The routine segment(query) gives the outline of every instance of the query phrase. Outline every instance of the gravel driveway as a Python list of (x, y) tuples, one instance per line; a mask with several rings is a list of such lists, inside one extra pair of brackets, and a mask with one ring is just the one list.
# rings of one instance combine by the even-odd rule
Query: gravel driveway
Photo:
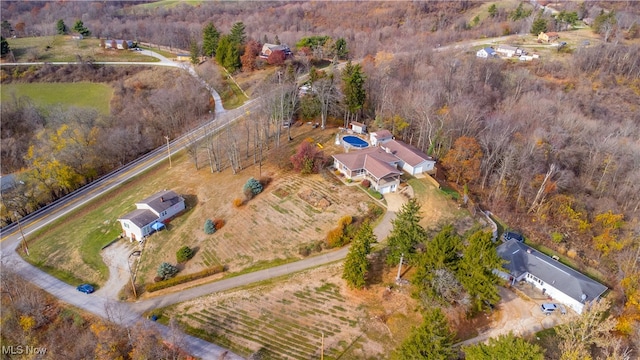
[(127, 263), (130, 259), (132, 272), (135, 268), (135, 263), (137, 256), (128, 257), (137, 247), (135, 243), (129, 243), (126, 239), (122, 239), (104, 249), (101, 253), (103, 260), (109, 269), (109, 278), (105, 284), (96, 291), (96, 295), (109, 299), (113, 299), (118, 300), (118, 294), (123, 287), (130, 281), (129, 264)]

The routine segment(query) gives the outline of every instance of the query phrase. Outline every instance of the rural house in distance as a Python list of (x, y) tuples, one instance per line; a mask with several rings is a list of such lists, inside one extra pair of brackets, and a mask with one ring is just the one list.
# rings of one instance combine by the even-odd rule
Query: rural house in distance
[(143, 241), (145, 237), (155, 231), (161, 230), (164, 226), (163, 222), (179, 213), (185, 209), (185, 202), (183, 198), (171, 190), (164, 190), (153, 195), (135, 204), (137, 209), (129, 213), (118, 219), (122, 226), (123, 234), (125, 237), (129, 237), (131, 241)]

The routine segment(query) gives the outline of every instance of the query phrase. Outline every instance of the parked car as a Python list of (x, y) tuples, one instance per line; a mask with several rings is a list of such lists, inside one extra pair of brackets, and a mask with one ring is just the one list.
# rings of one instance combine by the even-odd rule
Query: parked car
[(90, 294), (94, 292), (95, 290), (93, 286), (89, 284), (82, 284), (77, 287), (77, 290), (81, 292), (86, 294)]
[(557, 310), (558, 309), (558, 305), (553, 303), (545, 303), (541, 305), (541, 311), (547, 315), (548, 315)]
[(519, 233), (512, 231), (508, 231), (503, 234), (503, 241), (508, 241), (514, 239), (519, 242), (524, 242), (524, 237)]

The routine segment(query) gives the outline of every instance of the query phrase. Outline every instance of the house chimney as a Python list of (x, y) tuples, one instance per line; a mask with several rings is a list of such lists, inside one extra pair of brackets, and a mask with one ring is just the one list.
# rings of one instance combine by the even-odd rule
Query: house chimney
[(163, 201), (164, 203), (164, 199), (162, 195), (160, 199), (162, 203)]

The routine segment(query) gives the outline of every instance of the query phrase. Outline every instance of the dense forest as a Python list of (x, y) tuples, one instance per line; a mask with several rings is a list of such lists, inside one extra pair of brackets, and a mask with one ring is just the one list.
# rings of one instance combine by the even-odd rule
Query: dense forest
[[(640, 342), (637, 323), (640, 319), (640, 221), (640, 44), (640, 3), (631, 1), (609, 3), (592, 1), (564, 3), (566, 13), (575, 13), (575, 19), (545, 14), (529, 4), (511, 8), (500, 6), (487, 13), (479, 2), (361, 2), (355, 3), (311, 2), (254, 2), (250, 8), (241, 3), (225, 2), (142, 8), (131, 2), (6, 2), (2, 2), (2, 19), (11, 21), (16, 36), (53, 35), (58, 18), (70, 23), (81, 18), (94, 36), (131, 38), (182, 49), (203, 46), (203, 27), (212, 22), (221, 33), (228, 33), (238, 21), (244, 25), (247, 41), (295, 44), (305, 37), (323, 35), (346, 40), (349, 58), (358, 63), (334, 82), (330, 74), (316, 75), (317, 83), (336, 88), (334, 100), (317, 99), (323, 116), (339, 120), (356, 117), (374, 129), (384, 128), (438, 159), (452, 186), (467, 192), (474, 203), (494, 213), (538, 243), (543, 244), (601, 272), (601, 280), (614, 289), (615, 314), (622, 318), (618, 330)], [(110, 143), (128, 144), (137, 140), (125, 138), (153, 131), (153, 141), (129, 152), (106, 153), (104, 147), (95, 147), (86, 157), (111, 162), (96, 167), (115, 166), (156, 145), (163, 134), (188, 127), (191, 116), (201, 116), (207, 112), (208, 101), (197, 84), (186, 77), (173, 82), (173, 89), (116, 80), (116, 105), (110, 117), (99, 120), (97, 114), (55, 111), (45, 116), (21, 98), (2, 104), (3, 172), (37, 165), (38, 152), (25, 150), (47, 136), (66, 133), (60, 118), (78, 120), (78, 130), (88, 123), (111, 122)], [(540, 18), (549, 31), (563, 31), (587, 19), (595, 19), (593, 29), (603, 41), (536, 62), (487, 61), (436, 48), (456, 41), (530, 32)], [(354, 73), (361, 75), (363, 103), (350, 107), (348, 83)], [(266, 87), (283, 90), (279, 99), (292, 99), (298, 90), (284, 89), (275, 77)], [(25, 138), (7, 140), (6, 130), (25, 126), (29, 131), (14, 130)], [(293, 101), (287, 110), (304, 112), (306, 103)], [(85, 159), (77, 159), (77, 172), (88, 171)], [(296, 70), (309, 72), (308, 64), (298, 58)], [(265, 99), (264, 117), (273, 116), (274, 110)], [(177, 102), (174, 92), (193, 94)], [(278, 132), (266, 135), (280, 137), (281, 126), (275, 127)], [(24, 160), (11, 154), (29, 153)], [(37, 147), (42, 152), (50, 151), (45, 145)]]

